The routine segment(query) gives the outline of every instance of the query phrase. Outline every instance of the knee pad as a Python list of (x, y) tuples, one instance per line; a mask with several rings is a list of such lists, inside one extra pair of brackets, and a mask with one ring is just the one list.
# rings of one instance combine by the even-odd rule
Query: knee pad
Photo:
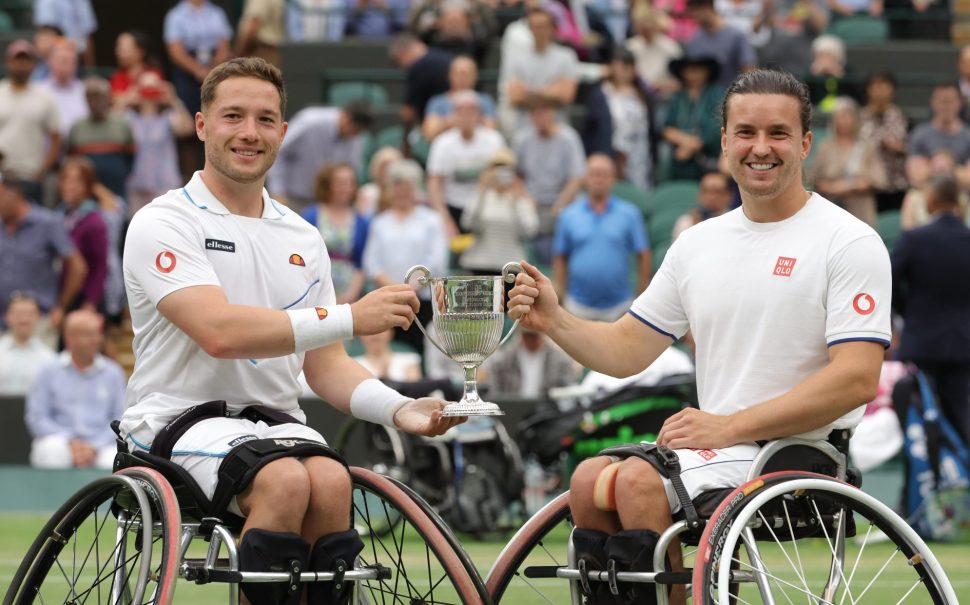
[[(616, 571), (653, 572), (653, 556), (660, 534), (650, 530), (624, 530), (609, 537), (605, 546), (606, 555), (608, 560), (612, 560)], [(656, 605), (656, 583), (622, 583), (618, 585), (619, 593), (616, 597), (616, 604), (621, 605)]]
[[(355, 529), (350, 529), (345, 531), (333, 533), (320, 537), (312, 547), (310, 559), (310, 570), (320, 572), (338, 571), (338, 567), (342, 567), (343, 571), (348, 571), (354, 568), (354, 563), (357, 557), (364, 548), (364, 544)], [(344, 605), (348, 603), (352, 594), (352, 582), (343, 580), (338, 587), (333, 581), (311, 583), (308, 588), (308, 605)]]
[[(249, 529), (243, 537), (238, 548), (240, 570), (258, 572), (292, 572), (294, 564), (299, 566), (301, 572), (307, 569), (309, 557), (309, 542), (297, 534), (288, 532), (277, 532), (260, 529)], [(240, 588), (252, 605), (298, 605), (302, 591), (302, 584), (297, 583), (295, 590), (290, 582), (241, 583)]]
[[(588, 571), (605, 571), (607, 567), (607, 559), (605, 547), (609, 537), (605, 532), (580, 528), (575, 528), (572, 533), (572, 541), (577, 566)], [(614, 605), (616, 602), (606, 582), (593, 581), (581, 582), (581, 588), (585, 598), (585, 605)]]
[(598, 510), (610, 512), (615, 511), (617, 507), (616, 503), (615, 490), (617, 477), (622, 461), (618, 461), (606, 466), (598, 475), (594, 483), (593, 495), (594, 505)]

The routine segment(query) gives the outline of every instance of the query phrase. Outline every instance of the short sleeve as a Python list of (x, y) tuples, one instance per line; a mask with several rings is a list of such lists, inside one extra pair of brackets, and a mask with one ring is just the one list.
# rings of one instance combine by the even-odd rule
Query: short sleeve
[(570, 250), (568, 231), (568, 221), (569, 215), (568, 210), (560, 214), (557, 219), (554, 231), (554, 235), (552, 253), (557, 256), (567, 255)]
[(686, 333), (689, 327), (688, 320), (681, 297), (677, 278), (678, 266), (677, 258), (683, 241), (678, 239), (669, 249), (658, 272), (651, 280), (646, 290), (635, 299), (630, 312), (643, 323), (676, 341)]
[(169, 293), (188, 287), (202, 285), (221, 286), (218, 277), (205, 252), (204, 236), (188, 217), (166, 214), (146, 207), (134, 216), (127, 232), (124, 260), (124, 273), (126, 285), (129, 289), (136, 288), (144, 293), (155, 307)]
[(495, 118), (496, 116), (495, 100), (488, 93), (479, 93), (481, 116), (488, 118)]
[(177, 10), (179, 5), (175, 5), (166, 15), (164, 19), (163, 32), (163, 36), (165, 44), (170, 44), (174, 42), (183, 42), (183, 33), (178, 29), (179, 23), (177, 18), (178, 16)]
[(650, 243), (644, 227), (644, 223), (641, 215), (638, 209), (631, 207), (629, 209), (629, 233), (631, 249), (637, 253), (642, 252), (650, 247)]
[(229, 21), (226, 12), (221, 7), (217, 7), (218, 11), (218, 35), (220, 39), (231, 40), (233, 33), (233, 29)]
[(857, 239), (835, 254), (829, 262), (829, 280), (826, 301), (826, 341), (829, 346), (849, 341), (876, 341), (888, 346), (890, 341), (891, 270), (888, 252), (878, 235), (872, 234)]
[(446, 94), (439, 94), (431, 98), (428, 103), (425, 111), (426, 115), (431, 115), (446, 116), (450, 114), (448, 101)]
[(49, 230), (50, 244), (52, 248), (56, 253), (58, 257), (63, 258), (70, 256), (75, 252), (76, 248), (67, 231), (62, 222), (58, 220), (52, 219), (49, 224)]

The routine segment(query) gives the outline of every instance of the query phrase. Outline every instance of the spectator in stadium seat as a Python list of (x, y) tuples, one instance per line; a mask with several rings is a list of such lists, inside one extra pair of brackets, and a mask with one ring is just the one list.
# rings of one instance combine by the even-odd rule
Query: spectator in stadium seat
[(112, 99), (108, 81), (98, 76), (89, 76), (84, 81), (85, 93), (89, 110), (89, 116), (74, 123), (67, 137), (67, 155), (84, 155), (93, 162), (97, 175), (97, 180), (117, 196), (124, 196), (126, 184), (133, 167), (136, 149), (133, 131), (127, 117), (111, 111)]
[(884, 4), (883, 0), (828, 0), (828, 5), (831, 11), (836, 18), (856, 15), (869, 15), (877, 17), (882, 15), (884, 11)]
[(463, 211), (476, 195), (481, 174), (488, 164), (489, 158), (497, 151), (506, 146), (503, 137), (494, 129), (480, 125), (481, 114), (478, 95), (471, 90), (458, 92), (453, 99), (455, 111), (455, 126), (443, 133), (431, 144), (427, 167), (429, 200), (432, 207), (441, 215), (447, 234), (452, 237), (459, 234), (459, 225)]
[(970, 175), (967, 165), (970, 160), (970, 129), (960, 119), (961, 101), (959, 87), (955, 82), (944, 82), (934, 86), (930, 99), (932, 114), (931, 120), (916, 127), (910, 135), (907, 147), (906, 172), (909, 182), (916, 187), (922, 186), (929, 174), (929, 158), (935, 152), (941, 149), (947, 149), (952, 153), (956, 162), (958, 179), (965, 189), (970, 181)]
[(479, 97), (480, 123), (484, 126), (496, 128), (496, 113), (495, 102), (490, 94), (474, 90), (478, 81), (478, 69), (474, 61), (470, 57), (457, 56), (451, 62), (448, 75), (450, 87), (447, 92), (432, 97), (428, 102), (422, 127), (422, 133), (425, 139), (430, 142), (437, 136), (446, 130), (455, 126), (454, 99), (455, 95), (462, 91), (474, 91)]
[(672, 96), (667, 106), (661, 137), (672, 146), (671, 179), (697, 180), (705, 172), (715, 168), (721, 155), (720, 144), (721, 139), (720, 124), (717, 118), (723, 90), (715, 84), (720, 67), (716, 60), (707, 56), (687, 56), (670, 62), (670, 70), (681, 83), (683, 88)]
[(40, 311), (36, 300), (28, 294), (15, 292), (9, 300), (5, 316), (8, 332), (0, 337), (0, 396), (23, 396), (29, 391), (40, 368), (56, 356), (55, 351), (35, 335), (40, 318)]
[[(575, 100), (578, 83), (576, 78), (577, 58), (572, 49), (557, 45), (554, 38), (555, 28), (552, 14), (542, 8), (529, 9), (527, 17), (533, 43), (512, 56), (504, 56), (501, 68), (504, 77), (499, 89), (499, 121), (503, 132), (508, 138), (512, 138), (527, 125), (529, 105), (535, 97), (545, 97), (553, 100), (565, 110)], [(566, 116), (563, 110), (560, 120), (565, 121)]]
[(634, 288), (630, 283), (631, 257), (636, 257), (637, 275), (636, 292), (642, 292), (649, 285), (652, 269), (652, 256), (640, 210), (631, 203), (614, 196), (612, 192), (616, 177), (615, 163), (608, 155), (598, 154), (589, 157), (586, 167), (586, 194), (564, 210), (558, 217), (553, 248), (553, 264), (554, 280), (564, 300), (564, 307), (579, 318), (612, 322), (627, 312), (634, 296)]
[(836, 101), (832, 115), (832, 135), (820, 143), (812, 162), (807, 171), (806, 180), (813, 185), (814, 191), (846, 209), (852, 214), (872, 227), (876, 227), (876, 209), (875, 190), (886, 187), (887, 178), (878, 151), (871, 141), (861, 138), (858, 107), (854, 100), (848, 97), (839, 97)]
[(58, 330), (65, 312), (80, 291), (87, 270), (83, 260), (70, 239), (60, 217), (47, 209), (30, 203), (24, 196), (21, 182), (12, 173), (4, 172), (0, 176), (0, 312), (5, 313), (12, 292), (29, 290), (36, 299), (48, 329)]
[(172, 64), (172, 80), (179, 97), (192, 116), (201, 109), (200, 84), (212, 68), (230, 57), (230, 41), (234, 33), (224, 10), (209, 0), (182, 0), (166, 14), (164, 22), (164, 39), (168, 56)]
[(718, 74), (712, 81), (722, 89), (728, 87), (738, 73), (749, 70), (757, 66), (757, 58), (753, 49), (744, 32), (726, 24), (724, 20), (714, 8), (714, 0), (688, 0), (687, 6), (688, 12), (698, 24), (699, 28), (685, 45), (684, 49), (685, 55), (714, 57), (718, 62), (720, 67)]
[(388, 166), (392, 163), (403, 158), (401, 150), (394, 147), (386, 146), (377, 150), (371, 158), (367, 168), (367, 175), (370, 180), (359, 188), (355, 202), (355, 207), (358, 213), (369, 218), (389, 207), (389, 202), (385, 176)]
[(733, 199), (733, 195), (731, 187), (731, 178), (727, 173), (717, 170), (713, 170), (704, 174), (700, 180), (697, 201), (697, 207), (680, 216), (673, 225), (671, 236), (673, 241), (685, 230), (710, 218), (722, 215), (729, 210)]
[(582, 186), (582, 180), (585, 174), (585, 156), (579, 135), (572, 127), (559, 121), (556, 100), (536, 95), (530, 103), (530, 123), (517, 134), (513, 148), (518, 159), (520, 173), (524, 179), (526, 190), (536, 200), (539, 217), (539, 227), (534, 245), (534, 250), (543, 264), (551, 263), (551, 250), (556, 218), (565, 207), (572, 202)]
[(847, 63), (845, 45), (841, 38), (828, 34), (819, 36), (811, 44), (812, 60), (806, 80), (810, 93), (810, 99), (815, 107), (823, 114), (827, 115), (832, 113), (836, 99), (840, 96), (849, 96), (858, 102), (862, 100), (861, 90), (855, 83), (856, 79)]
[(124, 110), (126, 106), (122, 99), (124, 94), (137, 85), (142, 75), (146, 73), (153, 73), (160, 79), (164, 79), (163, 73), (157, 67), (158, 61), (152, 50), (154, 47), (151, 38), (144, 32), (140, 30), (127, 30), (118, 35), (115, 44), (115, 55), (118, 68), (110, 77), (111, 94), (119, 109)]
[(959, 186), (953, 175), (938, 175), (929, 179), (927, 202), (932, 219), (927, 225), (903, 233), (892, 252), (892, 305), (905, 321), (897, 358), (916, 363), (935, 383), (942, 413), (960, 433), (965, 443), (970, 437), (970, 335), (967, 329), (970, 324), (970, 230), (959, 216)]
[(430, 47), (410, 33), (400, 33), (393, 37), (389, 46), (390, 58), (398, 67), (406, 71), (406, 85), (404, 102), (400, 110), (400, 117), (406, 131), (423, 121), (427, 104), (433, 96), (447, 92), (450, 86), (448, 76), (451, 63), (454, 57), (450, 53)]
[(610, 74), (601, 85), (608, 104), (613, 126), (612, 148), (621, 179), (631, 182), (645, 190), (650, 188), (653, 175), (653, 157), (651, 152), (654, 114), (651, 107), (652, 102), (645, 84), (637, 78), (634, 54), (624, 47), (617, 47), (610, 65)]
[(88, 270), (77, 298), (69, 304), (69, 309), (85, 308), (91, 311), (102, 311), (108, 270), (109, 242), (108, 231), (95, 194), (95, 187), (98, 182), (92, 162), (82, 157), (67, 158), (60, 171), (58, 187), (60, 202), (62, 206), (64, 225), (72, 241), (82, 257)]
[(76, 52), (80, 54), (85, 67), (94, 67), (96, 63), (92, 34), (98, 29), (97, 19), (90, 0), (35, 0), (33, 8), (33, 24), (38, 27), (48, 25), (56, 26), (61, 32), (75, 44)]
[(549, 389), (576, 384), (579, 380), (579, 367), (561, 348), (551, 343), (545, 335), (532, 330), (520, 329), (517, 336), (486, 360), (478, 374), (479, 381), (501, 396), (530, 400), (547, 400)]
[(314, 202), (314, 179), (319, 169), (325, 165), (346, 162), (359, 171), (363, 158), (363, 133), (373, 125), (373, 117), (369, 105), (363, 101), (352, 101), (342, 108), (330, 107), (307, 107), (297, 112), (289, 121), (289, 127), (275, 163), (268, 174), (268, 188), (275, 199), (299, 210)]
[[(932, 178), (939, 175), (954, 175), (957, 167), (953, 154), (948, 149), (941, 149), (932, 154), (929, 160), (929, 166), (930, 176), (918, 187), (913, 186), (906, 193), (901, 206), (901, 228), (906, 231), (929, 223), (932, 218), (928, 206), (929, 183)], [(961, 188), (959, 199), (959, 213), (962, 218), (966, 219), (968, 207), (970, 209), (970, 194), (965, 190)]]
[(346, 33), (361, 38), (376, 40), (385, 40), (394, 34), (407, 28), (407, 19), (410, 6), (410, 0), (355, 0), (347, 16)]
[(436, 22), (425, 38), (430, 46), (454, 54), (473, 58), (477, 65), (483, 65), (495, 27), (493, 15), (485, 3), (477, 2), (468, 3), (464, 0), (446, 0), (438, 6)]
[(55, 25), (43, 25), (36, 28), (33, 37), (33, 43), (36, 50), (36, 64), (30, 76), (31, 80), (39, 81), (47, 78), (50, 72), (48, 61), (51, 52), (56, 44), (60, 41), (64, 39), (63, 32)]
[(393, 350), (391, 345), (394, 335), (394, 330), (388, 330), (377, 334), (360, 336), (360, 341), (364, 349), (364, 354), (353, 358), (359, 363), (378, 378), (402, 382), (414, 381), (422, 379), (421, 358), (417, 353)]
[(633, 8), (632, 17), (635, 34), (624, 43), (627, 49), (634, 54), (637, 74), (646, 85), (659, 93), (661, 97), (666, 98), (679, 88), (679, 83), (668, 71), (669, 62), (681, 57), (683, 53), (682, 47), (665, 33), (665, 26), (670, 20), (662, 11), (647, 4), (638, 4)]
[(4, 158), (3, 168), (17, 176), (24, 195), (34, 202), (42, 201), (42, 179), (55, 165), (60, 155), (62, 140), (60, 133), (57, 104), (48, 90), (30, 79), (37, 57), (36, 49), (27, 40), (19, 39), (10, 43), (5, 50), (5, 62), (7, 77), (0, 82), (0, 151)]
[(59, 118), (59, 131), (62, 138), (66, 140), (71, 128), (75, 123), (89, 116), (89, 109), (85, 93), (85, 84), (77, 77), (78, 59), (76, 48), (71, 40), (63, 39), (54, 45), (48, 58), (49, 72), (48, 76), (39, 82), (43, 86), (49, 91), (54, 98), (57, 105)]
[(811, 62), (811, 45), (813, 40), (827, 29), (830, 19), (830, 15), (826, 0), (766, 0), (760, 19), (759, 28), (767, 28), (769, 38), (759, 49), (760, 66), (787, 70), (802, 79), (807, 75)]
[(255, 56), (260, 57), (275, 65), (280, 67), (279, 46), (284, 39), (285, 0), (246, 0), (242, 10), (242, 15), (239, 22), (235, 47), (235, 56)]
[(860, 113), (860, 138), (868, 141), (877, 146), (887, 179), (886, 189), (876, 189), (877, 208), (879, 212), (900, 208), (908, 185), (905, 168), (906, 152), (906, 143), (908, 135), (908, 120), (899, 107), (893, 101), (896, 87), (895, 80), (890, 72), (881, 72), (870, 75), (866, 82), (866, 93), (867, 103)]
[(356, 169), (348, 163), (322, 165), (315, 178), (315, 204), (309, 206), (302, 212), (302, 217), (318, 229), (325, 243), (331, 264), (330, 270), (337, 304), (354, 303), (362, 295), (365, 279), (362, 268), (363, 256), (370, 223), (369, 218), (356, 212), (353, 206), (357, 190)]
[(99, 353), (103, 341), (102, 318), (93, 312), (81, 310), (70, 313), (65, 319), (64, 338), (66, 349), (58, 357), (42, 367), (26, 400), (25, 419), (32, 440), (30, 461), (33, 466), (41, 468), (75, 468), (93, 467), (110, 470), (116, 452), (115, 437), (109, 424), (123, 415), (126, 380), (124, 371), (118, 364)]

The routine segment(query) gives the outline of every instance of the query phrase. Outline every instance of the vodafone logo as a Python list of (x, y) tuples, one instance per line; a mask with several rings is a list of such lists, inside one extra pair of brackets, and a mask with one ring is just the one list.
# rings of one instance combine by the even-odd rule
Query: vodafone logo
[(868, 293), (860, 293), (853, 298), (853, 308), (859, 315), (870, 315), (875, 309), (876, 305), (874, 300)]
[(168, 251), (163, 251), (156, 256), (155, 265), (159, 272), (167, 274), (174, 270), (176, 263), (176, 258), (174, 254)]

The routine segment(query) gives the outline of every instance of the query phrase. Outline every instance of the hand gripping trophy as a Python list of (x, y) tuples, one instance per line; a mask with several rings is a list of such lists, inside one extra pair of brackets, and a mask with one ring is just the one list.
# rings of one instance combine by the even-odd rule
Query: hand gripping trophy
[(443, 410), (443, 416), (494, 416), (505, 414), (496, 404), (483, 401), (478, 394), (476, 375), (478, 367), (511, 336), (519, 324), (517, 319), (506, 336), (502, 337), (505, 320), (504, 299), (504, 283), (514, 283), (515, 275), (523, 269), (518, 263), (510, 262), (503, 267), (501, 276), (467, 276), (433, 277), (429, 269), (422, 265), (410, 267), (403, 282), (410, 284), (413, 276), (418, 273), (417, 284), (431, 288), (433, 315), (432, 330), (438, 339), (432, 338), (420, 321), (416, 320), (418, 327), (434, 346), (462, 367), (465, 373), (464, 393), (460, 401), (449, 404)]

